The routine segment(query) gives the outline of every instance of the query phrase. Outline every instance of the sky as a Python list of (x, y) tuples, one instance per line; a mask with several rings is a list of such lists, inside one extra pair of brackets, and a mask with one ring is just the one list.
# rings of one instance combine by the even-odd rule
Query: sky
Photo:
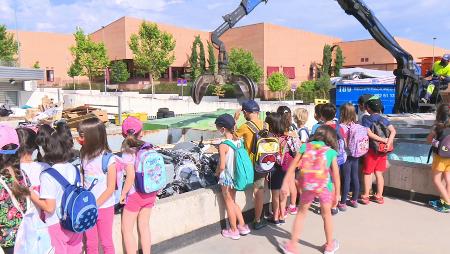
[[(234, 10), (241, 0), (91, 0), (0, 0), (0, 24), (6, 24), (8, 28), (12, 30), (16, 28), (14, 9), (17, 16), (17, 26), (19, 30), (72, 33), (78, 25), (89, 33), (93, 32), (123, 16), (132, 16), (148, 20), (208, 31), (212, 31), (222, 23), (222, 16)], [(371, 38), (368, 32), (351, 16), (346, 15), (335, 0), (270, 0), (267, 4), (262, 4), (240, 22), (237, 26), (263, 22), (267, 22), (280, 25), (338, 37), (347, 40), (354, 40)], [(365, 0), (366, 4), (372, 9), (377, 17), (393, 35), (429, 44), (433, 44), (433, 37), (437, 37), (435, 45), (450, 49), (450, 0)]]

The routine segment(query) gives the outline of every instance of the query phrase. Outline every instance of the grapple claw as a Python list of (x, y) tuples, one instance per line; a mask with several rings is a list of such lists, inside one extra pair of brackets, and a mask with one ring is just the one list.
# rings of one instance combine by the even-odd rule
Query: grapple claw
[(195, 80), (191, 89), (191, 96), (195, 104), (199, 104), (206, 93), (207, 90), (210, 84), (215, 84), (216, 80), (215, 75), (210, 74), (206, 74), (200, 76)]
[(234, 90), (237, 97), (238, 102), (241, 104), (245, 101), (251, 99), (252, 101), (256, 97), (257, 91), (257, 87), (251, 79), (246, 76), (242, 75), (232, 75), (229, 79), (229, 83), (233, 84), (234, 86)]

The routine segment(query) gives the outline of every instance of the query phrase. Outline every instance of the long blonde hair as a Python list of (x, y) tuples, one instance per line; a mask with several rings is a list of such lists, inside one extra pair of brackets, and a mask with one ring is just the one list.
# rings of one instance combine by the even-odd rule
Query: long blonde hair
[(307, 110), (303, 108), (296, 108), (294, 112), (294, 119), (298, 126), (299, 127), (305, 125), (308, 120), (308, 118), (309, 114)]
[(344, 123), (345, 124), (353, 122), (356, 122), (356, 111), (354, 105), (350, 103), (345, 103), (347, 104), (343, 104), (340, 108), (340, 123)]

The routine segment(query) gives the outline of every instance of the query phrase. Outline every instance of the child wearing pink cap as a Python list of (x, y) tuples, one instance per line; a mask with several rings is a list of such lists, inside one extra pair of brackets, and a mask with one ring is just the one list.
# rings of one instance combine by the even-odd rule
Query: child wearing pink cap
[(144, 146), (145, 142), (141, 140), (143, 127), (142, 122), (138, 119), (133, 117), (129, 117), (123, 122), (122, 129), (122, 134), (125, 139), (122, 144), (122, 158), (126, 166), (126, 178), (119, 203), (125, 204), (122, 217), (122, 232), (126, 253), (136, 253), (138, 249), (138, 245), (133, 233), (134, 226), (138, 221), (138, 226), (141, 246), (143, 254), (149, 254), (151, 250), (151, 237), (149, 224), (151, 211), (155, 203), (156, 197), (156, 193), (145, 194), (137, 192), (134, 187), (136, 153)]
[(25, 213), (26, 205), (26, 198), (30, 193), (26, 184), (26, 182), (20, 170), (20, 164), (18, 150), (20, 146), (19, 143), (18, 136), (14, 128), (4, 125), (0, 125), (0, 237), (0, 252), (2, 251), (7, 254), (13, 254), (17, 232), (22, 220), (22, 214)]

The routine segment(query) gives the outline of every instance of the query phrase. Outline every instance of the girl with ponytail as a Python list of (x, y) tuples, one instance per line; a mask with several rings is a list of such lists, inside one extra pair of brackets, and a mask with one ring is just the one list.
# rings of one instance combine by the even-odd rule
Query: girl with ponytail
[(0, 125), (0, 237), (0, 246), (5, 254), (13, 254), (17, 231), (22, 221), (22, 214), (25, 213), (26, 205), (26, 198), (30, 193), (26, 183), (26, 180), (20, 170), (19, 148), (20, 146), (19, 139), (16, 130), (8, 126)]

